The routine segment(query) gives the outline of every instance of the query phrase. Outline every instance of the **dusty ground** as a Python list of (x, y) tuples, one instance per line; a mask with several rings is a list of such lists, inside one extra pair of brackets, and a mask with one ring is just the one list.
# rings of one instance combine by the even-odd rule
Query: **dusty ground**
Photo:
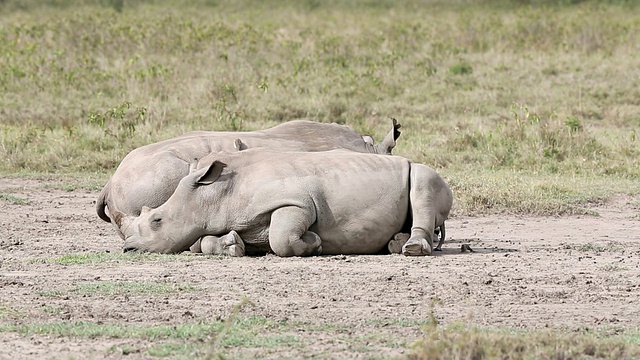
[[(594, 209), (600, 216), (549, 217), (485, 216), (452, 219), (447, 225), (448, 240), (441, 252), (432, 257), (408, 258), (398, 255), (370, 256), (343, 256), (285, 259), (270, 256), (254, 258), (216, 258), (193, 255), (193, 261), (106, 262), (93, 264), (64, 265), (50, 261), (63, 255), (121, 251), (121, 241), (109, 225), (101, 221), (94, 213), (95, 192), (59, 190), (53, 182), (0, 178), (0, 194), (9, 194), (30, 200), (28, 204), (19, 204), (0, 198), (0, 326), (82, 320), (100, 324), (141, 324), (154, 325), (194, 323), (225, 318), (245, 295), (255, 304), (240, 310), (242, 316), (258, 316), (278, 321), (299, 322), (305, 325), (291, 330), (305, 342), (299, 349), (275, 348), (264, 354), (254, 348), (254, 354), (277, 357), (310, 355), (338, 357), (389, 356), (402, 354), (421, 334), (419, 323), (426, 322), (434, 296), (441, 300), (433, 311), (443, 325), (459, 320), (480, 325), (520, 328), (626, 328), (640, 326), (640, 212), (637, 199), (621, 197)], [(9, 332), (0, 331), (0, 358), (83, 358), (124, 357), (121, 349), (129, 347), (143, 349), (153, 342), (148, 339), (97, 337), (60, 337)], [(107, 282), (148, 281), (190, 285), (198, 290), (156, 295), (81, 295), (64, 293), (78, 284)], [(469, 244), (474, 253), (460, 253), (461, 244)], [(148, 354), (141, 350), (127, 358), (146, 358)], [(366, 345), (354, 348), (353, 343), (368, 337)], [(61, 291), (57, 296), (51, 296), (51, 291)]]

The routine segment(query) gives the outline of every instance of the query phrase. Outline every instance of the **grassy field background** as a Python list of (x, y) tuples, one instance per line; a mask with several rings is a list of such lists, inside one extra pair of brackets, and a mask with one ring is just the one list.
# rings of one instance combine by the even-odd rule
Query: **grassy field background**
[(510, 211), (537, 214), (583, 213), (583, 204), (600, 201), (615, 193), (637, 194), (640, 190), (640, 147), (636, 132), (640, 123), (640, 22), (635, 1), (586, 2), (574, 1), (277, 1), (194, 1), (185, 7), (162, 1), (67, 1), (5, 1), (0, 2), (0, 92), (0, 143), (0, 173), (26, 175), (54, 174), (75, 177), (80, 186), (101, 187), (126, 153), (135, 147), (197, 129), (224, 130), (253, 130), (296, 118), (343, 123), (382, 139), (393, 116), (403, 124), (404, 131), (396, 153), (438, 168), (450, 182), (456, 194), (456, 214), (476, 214), (491, 211)]
[[(304, 1), (196, 0), (178, 6), (170, 1), (0, 0), (0, 172), (3, 176), (63, 178), (68, 187), (101, 188), (121, 160), (133, 148), (195, 130), (249, 130), (265, 128), (297, 117), (346, 124), (381, 141), (393, 116), (403, 124), (403, 132), (395, 153), (435, 167), (449, 181), (455, 196), (454, 216), (506, 212), (539, 215), (587, 213), (590, 204), (602, 202), (616, 194), (640, 194), (640, 21), (638, 1), (564, 1), (310, 0)], [(493, 335), (466, 328), (427, 328), (424, 342), (417, 344), (417, 357), (429, 358), (433, 353), (456, 358), (445, 351), (458, 349), (465, 359), (507, 353), (515, 358), (538, 351), (593, 355), (599, 346), (612, 346), (625, 354), (638, 354), (629, 344), (639, 341), (613, 337), (574, 337), (556, 333), (518, 334), (500, 331)], [(518, 344), (529, 336), (553, 347), (549, 349)], [(478, 352), (485, 344), (495, 345), (499, 354)]]

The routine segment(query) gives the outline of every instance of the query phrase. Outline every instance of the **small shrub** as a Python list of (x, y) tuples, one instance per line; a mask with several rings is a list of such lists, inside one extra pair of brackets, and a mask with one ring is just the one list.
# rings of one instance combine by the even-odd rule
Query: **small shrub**
[(137, 107), (134, 113), (128, 112), (132, 105), (130, 102), (126, 101), (118, 105), (103, 112), (90, 112), (88, 116), (88, 122), (99, 126), (103, 130), (105, 135), (111, 136), (121, 141), (133, 138), (135, 134), (137, 126), (144, 123), (146, 120), (147, 109), (143, 107)]
[(449, 73), (453, 75), (462, 75), (471, 74), (473, 71), (471, 65), (465, 62), (461, 62), (461, 63), (454, 64), (453, 66), (449, 68)]

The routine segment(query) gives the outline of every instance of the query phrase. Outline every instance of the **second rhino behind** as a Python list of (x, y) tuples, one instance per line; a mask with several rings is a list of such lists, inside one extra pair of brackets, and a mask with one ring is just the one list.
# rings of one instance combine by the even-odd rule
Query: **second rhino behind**
[(122, 161), (111, 178), (104, 187), (96, 203), (96, 211), (100, 218), (113, 224), (117, 233), (124, 239), (123, 235), (114, 214), (138, 216), (143, 206), (154, 208), (164, 203), (173, 193), (181, 179), (189, 174), (191, 164), (209, 154), (223, 151), (232, 152), (240, 150), (260, 148), (281, 151), (321, 151), (342, 149), (365, 153), (390, 154), (400, 134), (400, 126), (394, 118), (391, 130), (381, 143), (374, 145), (371, 137), (363, 136), (353, 129), (345, 125), (322, 123), (305, 120), (293, 120), (265, 130), (249, 132), (225, 132), (203, 131), (189, 133), (182, 136), (141, 147), (130, 152)]
[(452, 194), (448, 185), (433, 169), (398, 156), (381, 156), (345, 151), (276, 153), (256, 150), (249, 150), (241, 152), (213, 154), (201, 161), (202, 168), (182, 179), (172, 196), (162, 205), (155, 209), (144, 208), (139, 217), (115, 214), (125, 235), (125, 250), (136, 250), (165, 253), (173, 253), (186, 250), (202, 236), (219, 236), (235, 231), (244, 242), (247, 254), (274, 253), (280, 256), (304, 256), (322, 254), (371, 254), (380, 252), (398, 232), (410, 232), (410, 237), (401, 249), (404, 255), (428, 255), (432, 253), (436, 228), (443, 226), (452, 206)]

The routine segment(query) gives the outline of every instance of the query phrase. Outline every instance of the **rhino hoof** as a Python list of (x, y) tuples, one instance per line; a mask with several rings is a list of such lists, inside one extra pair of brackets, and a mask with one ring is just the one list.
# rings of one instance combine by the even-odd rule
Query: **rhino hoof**
[(193, 253), (202, 253), (201, 244), (201, 239), (199, 239), (190, 247), (190, 251)]
[(410, 234), (404, 233), (397, 233), (392, 240), (390, 240), (387, 247), (390, 254), (398, 254), (402, 253), (402, 249), (405, 243), (406, 243), (410, 236)]
[[(200, 243), (201, 252), (206, 255), (225, 255), (239, 257), (245, 255), (245, 245), (241, 238), (235, 231), (231, 231), (231, 232), (221, 237), (213, 236), (209, 235), (201, 238)], [(195, 246), (196, 245), (192, 246), (192, 252)]]
[(223, 237), (224, 246), (223, 249), (224, 254), (231, 256), (237, 257), (241, 257), (245, 255), (245, 245), (239, 235), (235, 231), (231, 231), (230, 233)]
[(232, 245), (228, 247), (225, 251), (225, 255), (226, 254), (233, 257), (243, 257), (245, 254), (245, 250), (243, 245), (237, 244), (239, 245)]
[(420, 256), (431, 255), (431, 247), (426, 239), (419, 239), (413, 238), (415, 239), (409, 239), (406, 244), (402, 248), (402, 254), (406, 256)]

